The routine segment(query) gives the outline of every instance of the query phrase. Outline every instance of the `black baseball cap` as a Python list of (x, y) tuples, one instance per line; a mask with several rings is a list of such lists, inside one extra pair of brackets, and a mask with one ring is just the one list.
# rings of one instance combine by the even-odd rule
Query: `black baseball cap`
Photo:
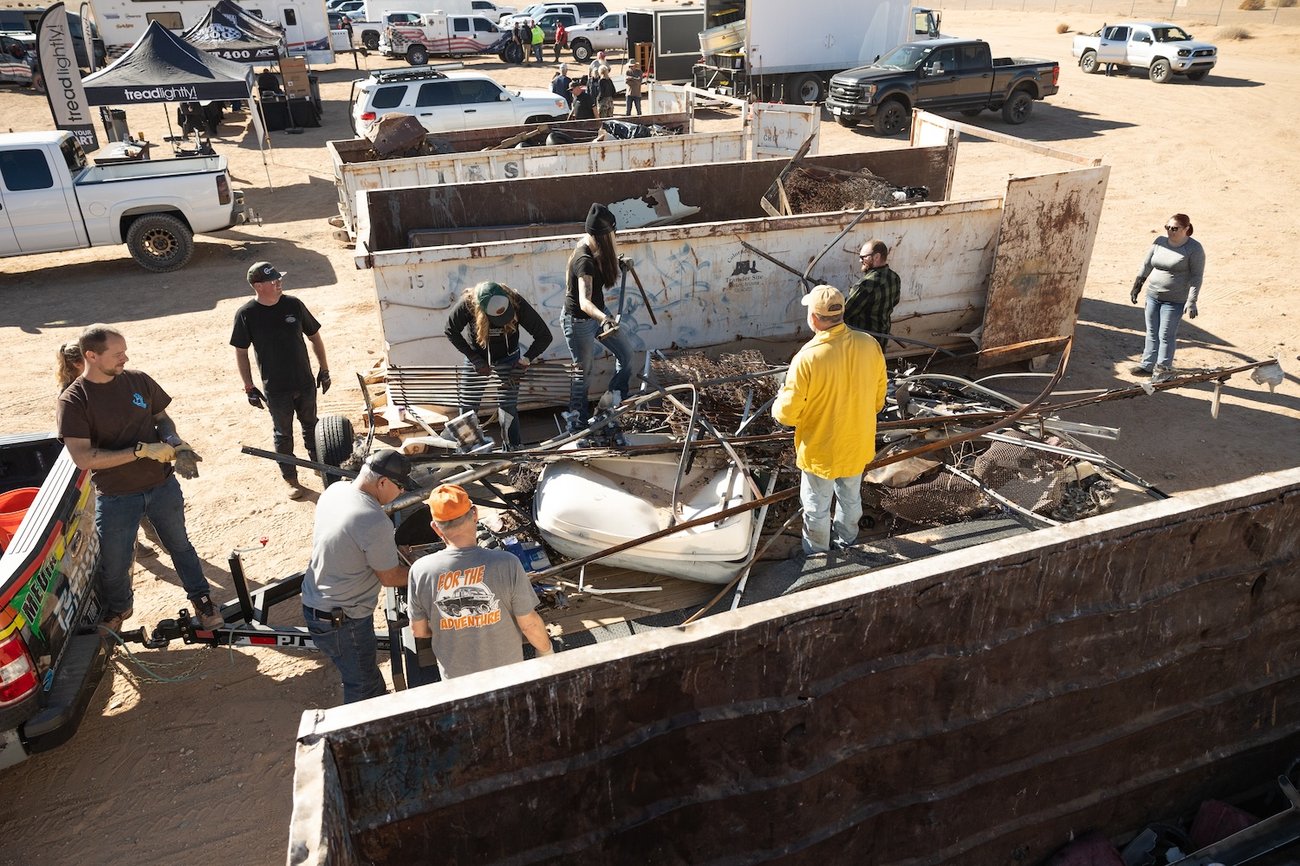
[(263, 261), (256, 263), (250, 267), (247, 273), (248, 281), (251, 285), (260, 282), (268, 282), (283, 278), (283, 274), (268, 262)]
[(372, 471), (395, 482), (405, 490), (412, 491), (419, 489), (417, 484), (410, 478), (411, 464), (408, 458), (400, 452), (388, 448), (375, 452), (368, 457), (365, 463)]

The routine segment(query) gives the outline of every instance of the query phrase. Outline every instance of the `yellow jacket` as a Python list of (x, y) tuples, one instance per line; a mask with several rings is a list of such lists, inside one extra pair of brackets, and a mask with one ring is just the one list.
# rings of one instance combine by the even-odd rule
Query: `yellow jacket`
[(773, 405), (772, 414), (779, 423), (795, 428), (796, 463), (799, 468), (822, 478), (832, 479), (860, 474), (875, 455), (876, 414), (884, 407), (887, 381), (883, 353), (876, 339), (842, 324), (816, 334), (793, 358), (784, 383)]

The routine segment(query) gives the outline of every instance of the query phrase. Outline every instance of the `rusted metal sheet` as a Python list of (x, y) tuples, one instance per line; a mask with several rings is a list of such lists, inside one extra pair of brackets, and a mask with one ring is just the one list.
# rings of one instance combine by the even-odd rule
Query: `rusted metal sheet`
[[(1073, 335), (1091, 257), (1110, 169), (1105, 165), (1058, 173), (1011, 179), (1008, 184), (996, 255), (983, 322), (982, 344), (991, 348)], [(987, 356), (979, 361), (981, 368), (1034, 356), (1003, 352), (995, 359)]]
[(753, 145), (751, 154), (753, 158), (777, 157), (793, 154), (808, 140), (812, 140), (808, 153), (817, 155), (820, 136), (820, 106), (787, 105), (783, 104), (757, 103), (750, 106)]
[[(583, 863), (767, 861), (897, 864), (1037, 864), (1070, 836), (1094, 827), (1129, 828), (1188, 810), (1207, 795), (1231, 795), (1283, 770), (1300, 747), (1300, 632), (1294, 628), (1300, 594), (1300, 470), (1288, 470), (1007, 540), (906, 563), (671, 629), (661, 629), (358, 704), (304, 714), (300, 743), (324, 742), (337, 766), (338, 807), (294, 810), (290, 863), (537, 862), (580, 856)], [(335, 845), (320, 857), (297, 856), (345, 833), (354, 850)]]

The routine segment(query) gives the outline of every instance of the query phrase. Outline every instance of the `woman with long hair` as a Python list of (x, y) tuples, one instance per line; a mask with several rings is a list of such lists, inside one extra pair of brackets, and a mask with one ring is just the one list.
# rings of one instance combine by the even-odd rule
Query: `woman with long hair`
[[(549, 346), (553, 338), (549, 327), (529, 302), (510, 287), (486, 280), (466, 289), (448, 318), (444, 334), (466, 358), (458, 390), (459, 411), (463, 413), (478, 410), (491, 377), (498, 381), (498, 419), (508, 448), (517, 448), (520, 443), (520, 429), (517, 405), (521, 379), (529, 367)], [(531, 342), (526, 352), (520, 352), (520, 328), (530, 334)]]
[(1131, 289), (1131, 302), (1136, 304), (1144, 283), (1147, 282), (1145, 314), (1146, 337), (1141, 361), (1129, 371), (1135, 375), (1151, 375), (1157, 382), (1171, 377), (1178, 328), (1183, 316), (1194, 319), (1198, 316), (1197, 303), (1204, 276), (1205, 254), (1201, 244), (1192, 238), (1193, 226), (1187, 214), (1176, 213), (1165, 222), (1166, 237), (1157, 237), (1148, 251)]
[(631, 375), (632, 348), (627, 338), (619, 329), (619, 316), (609, 313), (603, 291), (614, 286), (620, 272), (620, 262), (615, 242), (616, 218), (606, 206), (597, 203), (592, 205), (585, 222), (586, 232), (576, 245), (568, 260), (563, 329), (568, 347), (579, 374), (572, 379), (568, 420), (570, 430), (575, 432), (586, 425), (588, 384), (598, 341), (615, 357), (615, 370), (601, 404), (610, 406), (617, 405), (628, 392)]

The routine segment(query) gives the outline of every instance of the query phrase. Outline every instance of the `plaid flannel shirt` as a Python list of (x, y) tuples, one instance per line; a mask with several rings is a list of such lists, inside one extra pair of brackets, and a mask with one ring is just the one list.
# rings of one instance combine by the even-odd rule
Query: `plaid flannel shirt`
[(870, 269), (848, 294), (844, 316), (845, 322), (854, 329), (871, 331), (886, 335), (890, 333), (892, 312), (900, 300), (901, 282), (899, 275), (887, 265)]

